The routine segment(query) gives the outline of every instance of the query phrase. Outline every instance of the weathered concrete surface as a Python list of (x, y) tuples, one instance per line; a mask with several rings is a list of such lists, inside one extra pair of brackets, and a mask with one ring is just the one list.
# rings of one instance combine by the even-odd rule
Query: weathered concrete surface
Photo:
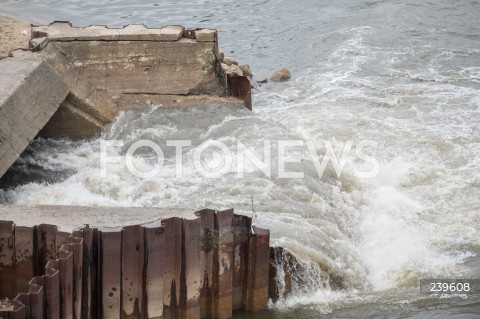
[[(148, 29), (144, 24), (138, 24), (128, 25), (122, 28), (111, 28), (101, 25), (95, 25), (82, 28), (73, 27), (69, 22), (55, 22), (47, 26), (35, 26), (33, 31), (46, 33), (50, 41), (133, 41), (163, 41), (170, 42), (179, 40), (183, 35), (184, 28), (181, 26), (168, 26), (158, 29)], [(214, 42), (213, 38), (209, 41)]]
[(29, 40), (31, 38), (30, 31), (31, 25), (27, 22), (3, 16), (0, 16), (0, 59), (9, 56), (9, 52), (16, 49), (27, 49)]
[(176, 42), (128, 41), (93, 41), (87, 42), (78, 41), (49, 43), (57, 50), (66, 54), (78, 71), (80, 79), (88, 82), (97, 89), (108, 91), (114, 102), (122, 99), (122, 95), (140, 94), (157, 95), (191, 95), (206, 94), (220, 96), (225, 94), (225, 89), (215, 76), (215, 55), (213, 51), (214, 42), (197, 42), (191, 39), (182, 39)]
[(0, 60), (0, 177), (9, 168), (56, 111), (69, 92), (67, 85), (45, 62), (32, 54), (26, 54), (20, 58), (8, 58)]
[(44, 137), (65, 136), (76, 138), (86, 138), (99, 133), (104, 125), (114, 120), (119, 111), (155, 104), (166, 107), (212, 103), (244, 104), (251, 110), (250, 79), (237, 72), (227, 72), (222, 66), (216, 30), (210, 29), (187, 30), (180, 26), (168, 26), (158, 29), (149, 29), (142, 25), (130, 25), (117, 29), (110, 29), (104, 26), (92, 26), (78, 29), (66, 22), (56, 22), (46, 26), (34, 26), (31, 31), (30, 49), (35, 53), (14, 51), (13, 57), (0, 60), (0, 177), (7, 170), (28, 144), (37, 134)]
[[(204, 102), (215, 101), (228, 96), (227, 84), (224, 73), (219, 66), (216, 30), (208, 29), (186, 30), (180, 26), (169, 26), (158, 29), (149, 29), (142, 25), (131, 25), (118, 29), (110, 29), (103, 26), (92, 26), (84, 28), (75, 28), (64, 22), (56, 22), (46, 26), (33, 26), (33, 34), (37, 36), (33, 41), (47, 37), (48, 44), (43, 43), (44, 48), (40, 52), (51, 57), (54, 62), (58, 57), (64, 59), (60, 65), (53, 63), (72, 88), (73, 93), (82, 100), (94, 90), (105, 92), (111, 102), (115, 112), (123, 109), (155, 103), (166, 106), (190, 104), (190, 98), (197, 102), (202, 95)], [(239, 103), (237, 99), (228, 99), (228, 103)], [(96, 110), (98, 101), (92, 101), (95, 106)]]

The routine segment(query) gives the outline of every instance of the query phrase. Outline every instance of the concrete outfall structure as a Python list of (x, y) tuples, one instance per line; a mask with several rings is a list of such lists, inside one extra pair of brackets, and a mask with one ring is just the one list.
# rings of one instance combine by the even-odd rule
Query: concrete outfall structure
[(114, 319), (135, 318), (141, 319), (148, 318), (231, 318), (234, 310), (254, 311), (266, 308), (269, 297), (269, 248), (270, 231), (253, 226), (255, 234), (251, 232), (251, 218), (234, 214), (233, 210), (219, 211), (204, 209), (196, 213), (197, 219), (186, 219), (175, 217), (148, 224), (113, 228), (97, 228), (85, 227), (70, 234), (57, 231), (56, 225), (42, 225), (31, 227), (18, 226), (10, 221), (0, 221), (0, 300), (6, 297), (14, 300), (0, 309), (0, 317), (5, 319), (44, 318), (56, 319), (65, 318), (110, 318)]
[(252, 106), (251, 99), (250, 81), (246, 76), (228, 73), (222, 67), (216, 30), (206, 29), (188, 30), (180, 26), (168, 26), (158, 29), (150, 29), (142, 25), (130, 25), (117, 29), (110, 29), (104, 26), (95, 26), (76, 28), (67, 22), (55, 22), (47, 26), (33, 26), (31, 32), (30, 51), (18, 50), (11, 52), (11, 56), (0, 60), (0, 177), (8, 169), (37, 134), (44, 137), (59, 137), (85, 138), (99, 133), (104, 125), (114, 120), (119, 111), (145, 107), (152, 104), (173, 107), (211, 103), (242, 104), (251, 110)]

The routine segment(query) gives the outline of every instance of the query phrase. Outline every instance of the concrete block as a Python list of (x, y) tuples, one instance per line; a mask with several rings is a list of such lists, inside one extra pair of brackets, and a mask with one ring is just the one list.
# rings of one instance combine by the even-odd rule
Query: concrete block
[(136, 24), (128, 25), (122, 28), (111, 28), (101, 25), (95, 25), (82, 28), (73, 27), (69, 22), (55, 22), (47, 26), (35, 26), (33, 29), (34, 32), (42, 32), (48, 34), (49, 41), (177, 41), (182, 37), (184, 28), (180, 26), (168, 26), (158, 29), (150, 29), (142, 24)]
[(9, 168), (55, 112), (68, 93), (68, 87), (46, 63), (34, 59), (30, 60), (7, 58), (0, 60), (0, 120), (0, 165), (0, 177)]
[(29, 45), (30, 49), (34, 52), (36, 52), (46, 47), (46, 46), (49, 42), (48, 37), (44, 36), (46, 37), (40, 37), (34, 38), (29, 41)]
[(66, 101), (73, 105), (81, 111), (88, 114), (93, 117), (104, 125), (111, 122), (116, 119), (115, 105), (111, 101), (108, 92), (104, 90), (99, 90), (91, 85), (86, 85), (88, 86), (81, 91), (78, 87), (67, 96)]
[(106, 90), (113, 99), (113, 103), (119, 103), (118, 99), (122, 99), (131, 95), (148, 94), (153, 96), (171, 94), (177, 95), (202, 94), (225, 94), (225, 87), (217, 80), (215, 65), (215, 56), (213, 52), (213, 43), (207, 42), (198, 42), (188, 39), (176, 42), (142, 42), (143, 46), (135, 41), (115, 42), (106, 41), (102, 42), (68, 42), (54, 43), (57, 47), (65, 53), (76, 67), (81, 78), (90, 82), (97, 90)]
[(212, 29), (201, 29), (195, 31), (195, 37), (198, 42), (214, 42), (216, 38), (216, 30)]
[(184, 28), (180, 26), (175, 26), (171, 25), (173, 26), (167, 26), (161, 29), (160, 30), (158, 40), (163, 41), (176, 41), (180, 39), (183, 35), (183, 32)]
[(86, 138), (100, 133), (105, 123), (100, 122), (99, 120), (89, 114), (82, 111), (67, 101), (64, 101), (61, 105), (56, 113), (52, 116), (47, 124), (40, 130), (39, 135), (43, 137), (68, 136), (74, 138)]

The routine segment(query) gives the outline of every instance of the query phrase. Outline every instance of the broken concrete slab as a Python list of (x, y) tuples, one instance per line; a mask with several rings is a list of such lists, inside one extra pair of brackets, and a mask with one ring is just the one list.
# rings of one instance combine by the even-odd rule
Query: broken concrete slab
[(76, 107), (67, 101), (64, 101), (59, 108), (57, 112), (51, 117), (49, 121), (38, 133), (38, 134), (43, 137), (68, 136), (72, 138), (87, 138), (93, 135), (100, 133), (105, 124), (89, 114)]
[(215, 42), (216, 30), (212, 29), (200, 29), (195, 31), (195, 37), (197, 41), (202, 42)]
[(32, 31), (47, 33), (50, 41), (177, 41), (182, 37), (184, 28), (181, 26), (168, 26), (157, 29), (150, 29), (142, 24), (136, 24), (128, 25), (122, 28), (109, 28), (103, 25), (95, 25), (82, 28), (73, 27), (69, 22), (56, 21), (47, 26), (34, 26)]
[(18, 59), (8, 58), (0, 60), (0, 168), (0, 177), (9, 168), (47, 122), (51, 118), (67, 95), (69, 91), (65, 82), (44, 62), (40, 59), (33, 58), (31, 59)]

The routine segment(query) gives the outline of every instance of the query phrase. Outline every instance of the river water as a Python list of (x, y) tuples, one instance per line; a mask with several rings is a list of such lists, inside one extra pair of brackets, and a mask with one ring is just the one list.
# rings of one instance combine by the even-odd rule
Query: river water
[[(293, 294), (270, 306), (269, 310), (246, 317), (255, 318), (480, 318), (480, 296), (475, 295), (432, 296), (419, 293), (419, 280), (423, 278), (480, 278), (480, 18), (480, 2), (473, 0), (404, 1), (382, 0), (358, 1), (193, 1), (189, 2), (104, 0), (61, 1), (57, 0), (0, 0), (0, 13), (41, 23), (68, 19), (77, 26), (101, 24), (117, 27), (130, 23), (144, 23), (153, 28), (174, 23), (190, 27), (206, 26), (219, 29), (220, 48), (227, 54), (251, 65), (256, 79), (265, 78), (282, 64), (292, 70), (292, 81), (262, 85), (253, 91), (254, 111), (223, 105), (211, 105), (188, 109), (165, 109), (154, 106), (142, 112), (121, 113), (116, 122), (106, 128), (101, 137), (87, 141), (36, 140), (16, 164), (0, 192), (0, 203), (169, 207), (193, 209), (207, 207), (222, 209), (233, 207), (237, 212), (251, 214), (252, 208), (258, 213), (257, 225), (272, 229), (272, 244), (284, 246), (297, 256), (302, 266)], [(358, 146), (365, 140), (377, 143), (364, 151), (380, 163), (380, 171), (372, 177), (362, 178), (355, 175), (355, 171), (369, 171), (371, 163), (359, 160), (352, 150), (340, 177), (330, 164), (323, 175), (318, 174), (306, 148), (298, 147), (294, 155), (301, 161), (287, 165), (288, 169), (303, 172), (305, 178), (280, 178), (275, 172), (268, 176), (251, 166), (241, 179), (233, 171), (217, 178), (206, 178), (193, 169), (192, 148), (185, 148), (184, 177), (175, 179), (174, 152), (166, 147), (163, 173), (149, 180), (134, 176), (122, 165), (110, 164), (106, 178), (100, 174), (100, 140), (125, 140), (125, 145), (116, 151), (122, 155), (134, 141), (150, 140), (164, 146), (167, 140), (191, 140), (194, 147), (211, 140), (220, 141), (234, 151), (239, 141), (262, 157), (266, 139), (272, 142), (272, 163), (278, 156), (277, 140), (313, 141), (318, 155), (325, 154), (329, 144), (339, 157), (345, 145)], [(152, 162), (152, 153), (140, 152), (136, 160), (143, 166)], [(27, 182), (20, 177), (25, 173), (36, 178)], [(80, 227), (74, 220), (66, 220), (71, 228)]]

